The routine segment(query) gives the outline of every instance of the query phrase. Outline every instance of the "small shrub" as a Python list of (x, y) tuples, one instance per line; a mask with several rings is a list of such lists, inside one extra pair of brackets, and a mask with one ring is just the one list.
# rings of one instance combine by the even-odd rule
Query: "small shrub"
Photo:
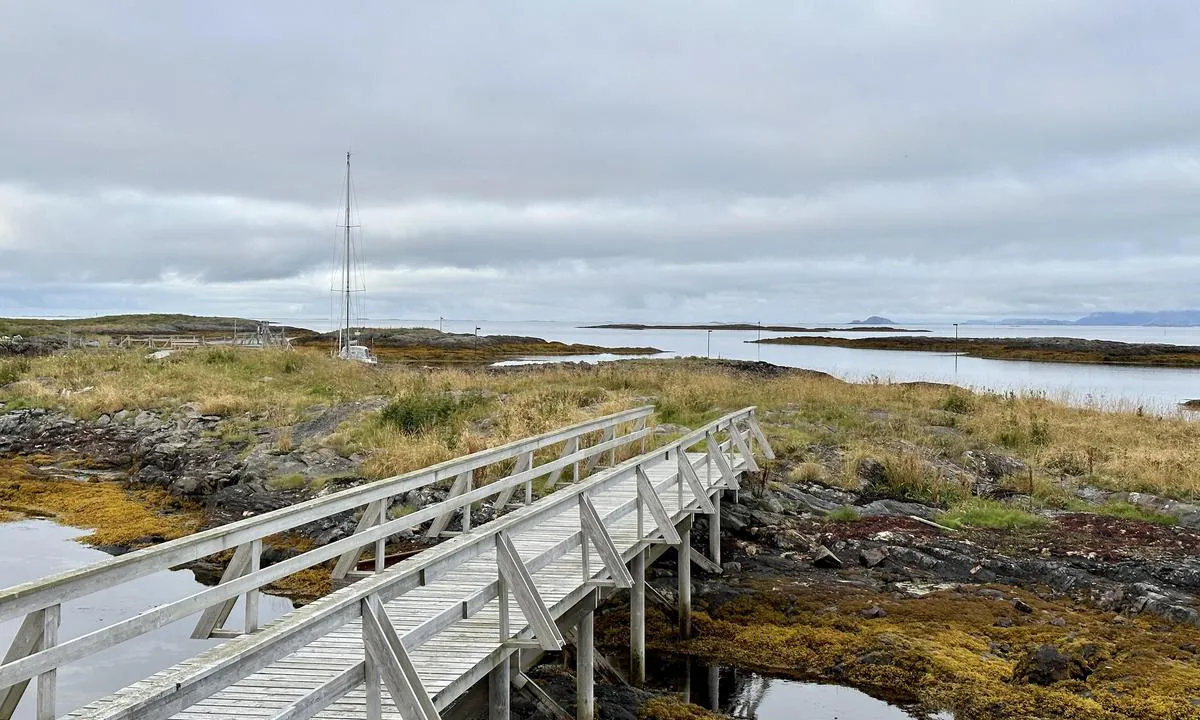
[(205, 350), (202, 357), (205, 364), (214, 365), (229, 365), (236, 364), (239, 360), (238, 351), (230, 348), (220, 347)]
[(280, 371), (284, 374), (293, 374), (300, 371), (303, 367), (303, 363), (300, 357), (297, 353), (291, 353), (286, 356), (282, 363)]
[(825, 481), (826, 473), (825, 469), (821, 464), (812, 462), (805, 462), (797, 465), (790, 471), (789, 476), (791, 481), (799, 483), (812, 483)]
[(958, 391), (951, 391), (946, 397), (942, 403), (941, 408), (946, 411), (957, 414), (965, 414), (970, 413), (974, 406), (973, 400), (969, 394)]
[(1041, 525), (1047, 522), (1045, 518), (1004, 503), (978, 498), (969, 498), (956, 504), (938, 518), (938, 522), (948, 527), (959, 529), (966, 527), (1003, 529), (1016, 529)]
[(482, 395), (477, 393), (466, 393), (457, 396), (449, 393), (443, 394), (418, 394), (393, 401), (382, 410), (379, 421), (406, 434), (415, 434), (424, 430), (449, 425), (456, 415), (486, 402)]
[(843, 523), (856, 521), (861, 517), (855, 508), (847, 505), (844, 505), (828, 513), (826, 517), (828, 521)]
[(31, 364), (28, 359), (23, 357), (3, 360), (0, 360), (0, 387), (20, 380), (31, 368)]

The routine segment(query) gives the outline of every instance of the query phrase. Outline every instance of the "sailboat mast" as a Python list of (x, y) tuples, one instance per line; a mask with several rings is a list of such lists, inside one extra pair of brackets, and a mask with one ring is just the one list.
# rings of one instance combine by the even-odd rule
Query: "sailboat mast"
[(345, 234), (344, 291), (344, 329), (342, 349), (348, 356), (350, 343), (351, 291), (351, 198), (350, 159), (351, 153), (347, 151), (346, 156), (346, 177)]

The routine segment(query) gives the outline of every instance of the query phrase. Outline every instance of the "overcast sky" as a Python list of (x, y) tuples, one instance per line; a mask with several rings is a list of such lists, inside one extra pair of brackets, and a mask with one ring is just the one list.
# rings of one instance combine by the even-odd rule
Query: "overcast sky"
[(747, 2), (160, 2), (0, 0), (0, 316), (165, 311), (327, 319), (345, 150), (353, 150), (367, 290), (366, 319), (844, 320), (875, 313), (910, 320), (1077, 315), (1095, 311), (1200, 307), (1200, 3), (1190, 0)]

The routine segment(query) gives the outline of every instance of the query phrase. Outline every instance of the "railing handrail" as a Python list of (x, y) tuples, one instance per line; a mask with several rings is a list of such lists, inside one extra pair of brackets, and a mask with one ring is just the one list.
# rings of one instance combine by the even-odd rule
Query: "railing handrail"
[[(755, 407), (747, 407), (720, 417), (683, 437), (623, 462), (603, 474), (565, 487), (535, 502), (431, 548), (388, 569), (385, 573), (372, 575), (300, 609), (285, 619), (250, 635), (242, 635), (223, 645), (221, 655), (211, 664), (156, 679), (133, 698), (107, 706), (103, 718), (141, 718), (150, 708), (164, 702), (184, 708), (201, 698), (190, 698), (190, 693), (219, 690), (219, 677), (232, 672), (243, 678), (313, 640), (358, 618), (361, 612), (361, 602), (372, 595), (388, 601), (426, 583), (495, 546), (496, 535), (516, 532), (582, 495), (622, 481), (643, 464), (665, 453), (681, 452), (741, 418), (754, 418)], [(526, 562), (531, 566), (550, 562), (580, 542), (577, 532), (561, 543)], [(443, 629), (421, 625), (406, 633), (403, 637), (415, 636), (415, 646)], [(497, 595), (488, 588), (469, 599), (474, 612)], [(604, 518), (622, 517), (630, 511), (630, 502), (607, 513)], [(683, 481), (677, 475), (655, 487)], [(258, 662), (246, 662), (249, 657), (259, 655)], [(445, 627), (457, 621), (447, 617)], [(461, 607), (454, 612), (460, 620)]]
[(572, 438), (649, 416), (654, 410), (653, 406), (642, 406), (491, 448), (413, 471), (376, 481), (183, 537), (96, 563), (0, 590), (0, 622), (99, 591), (150, 573), (170, 568), (205, 557), (336, 514), (356, 509), (372, 502), (416, 489)]

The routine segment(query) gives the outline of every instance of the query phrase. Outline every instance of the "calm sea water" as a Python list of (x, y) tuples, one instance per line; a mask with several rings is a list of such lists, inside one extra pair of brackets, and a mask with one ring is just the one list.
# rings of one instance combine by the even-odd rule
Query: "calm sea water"
[[(196, 620), (195, 616), (159, 629), (62, 668), (58, 674), (58, 713), (65, 713), (188, 658), (220, 642), (194, 640), (189, 637)], [(111, 558), (108, 554), (75, 541), (84, 532), (45, 520), (29, 520), (0, 524), (0, 588), (10, 586)], [(190, 571), (164, 571), (63, 604), (59, 641), (77, 637), (161, 604), (191, 595), (203, 589)], [(292, 609), (292, 603), (284, 598), (264, 595), (259, 599), (263, 623), (276, 619)], [(14, 717), (19, 720), (34, 718), (35, 683), (30, 684)], [(19, 618), (0, 623), (0, 649), (7, 649), (21, 623)], [(230, 616), (229, 627), (236, 627), (242, 617), (241, 600)]]

